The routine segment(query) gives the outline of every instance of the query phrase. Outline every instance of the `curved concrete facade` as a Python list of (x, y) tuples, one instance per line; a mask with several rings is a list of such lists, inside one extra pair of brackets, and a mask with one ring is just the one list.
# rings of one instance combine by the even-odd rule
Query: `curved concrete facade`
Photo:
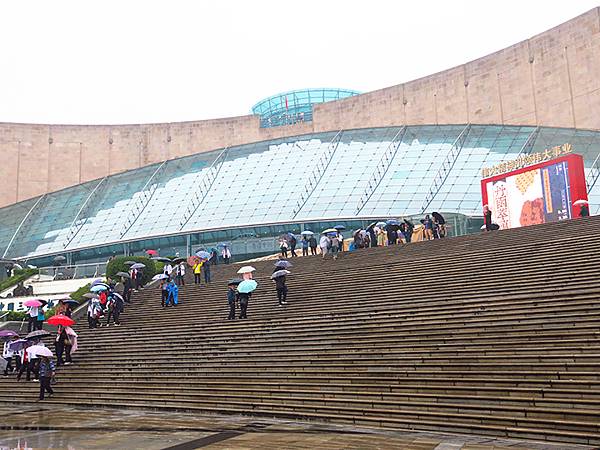
[(468, 63), (421, 79), (314, 107), (313, 121), (285, 127), (259, 128), (259, 116), (246, 116), (191, 122), (132, 125), (43, 125), (0, 123), (0, 152), (3, 156), (3, 163), (0, 167), (0, 207), (86, 181), (168, 159), (228, 146), (308, 133), (345, 129), (400, 125), (473, 123), (482, 124), (537, 125), (600, 130), (600, 7), (584, 14), (543, 33), (500, 51)]

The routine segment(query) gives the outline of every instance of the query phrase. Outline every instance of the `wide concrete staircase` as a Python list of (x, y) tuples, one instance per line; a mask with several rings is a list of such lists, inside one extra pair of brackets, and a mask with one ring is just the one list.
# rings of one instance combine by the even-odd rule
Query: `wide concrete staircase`
[[(594, 444), (600, 443), (600, 217), (584, 219), (466, 237), (345, 253), (336, 261), (319, 257), (294, 258), (287, 307), (277, 307), (274, 285), (269, 278), (273, 268), (273, 261), (254, 263), (259, 287), (251, 299), (248, 320), (227, 321), (226, 281), (241, 265), (216, 266), (210, 286), (187, 285), (180, 292), (180, 306), (161, 310), (158, 288), (137, 293), (122, 317), (122, 326), (90, 330), (79, 326), (80, 351), (74, 355), (75, 364), (60, 369), (56, 395), (46, 402), (90, 407), (147, 408), (294, 418), (394, 428), (408, 428)], [(0, 379), (0, 401), (23, 404), (36, 401), (37, 384)]]

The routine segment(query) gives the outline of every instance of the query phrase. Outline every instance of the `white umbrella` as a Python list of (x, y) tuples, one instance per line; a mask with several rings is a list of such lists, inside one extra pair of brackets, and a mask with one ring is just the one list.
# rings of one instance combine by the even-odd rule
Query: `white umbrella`
[(239, 274), (250, 273), (256, 270), (254, 267), (250, 266), (243, 266), (236, 272)]
[(53, 357), (52, 351), (46, 347), (41, 345), (35, 345), (28, 348), (27, 349), (28, 354), (32, 357), (40, 356)]
[(486, 228), (486, 225), (484, 225), (486, 224), (482, 225), (480, 229), (483, 230), (487, 229)]
[(131, 266), (131, 269), (136, 269), (145, 268), (146, 266), (142, 263), (136, 263)]
[(574, 202), (573, 205), (578, 206), (583, 205), (587, 205), (589, 202), (586, 200), (581, 199)]
[(161, 274), (154, 275), (152, 279), (155, 280), (160, 280), (169, 278), (169, 276), (165, 274), (161, 273)]

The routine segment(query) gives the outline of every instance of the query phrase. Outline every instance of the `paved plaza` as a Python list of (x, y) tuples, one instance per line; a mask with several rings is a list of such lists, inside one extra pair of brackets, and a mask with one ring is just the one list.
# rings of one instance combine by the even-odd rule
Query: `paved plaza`
[(84, 409), (40, 405), (24, 408), (0, 406), (0, 450), (64, 449), (69, 450), (92, 449), (188, 450), (197, 449), (262, 449), (266, 450), (299, 449), (393, 449), (448, 450), (526, 449), (568, 450), (573, 449), (590, 449), (594, 447), (472, 436), (410, 431), (394, 431), (335, 425), (235, 416), (201, 416), (185, 413), (154, 412), (134, 410)]

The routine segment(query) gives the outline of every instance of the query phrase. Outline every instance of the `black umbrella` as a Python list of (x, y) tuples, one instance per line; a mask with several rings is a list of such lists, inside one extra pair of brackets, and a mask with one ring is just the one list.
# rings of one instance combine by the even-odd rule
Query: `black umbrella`
[(439, 213), (437, 212), (433, 212), (432, 215), (439, 224), (441, 225), (445, 224), (445, 220), (443, 216)]
[(42, 330), (37, 330), (30, 333), (25, 336), (25, 339), (29, 339), (42, 338), (47, 337), (52, 335), (48, 331)]
[(70, 306), (76, 307), (74, 306), (79, 306), (79, 302), (75, 301), (77, 300), (68, 299), (66, 300), (62, 300), (62, 303), (67, 304)]
[(131, 278), (130, 274), (129, 274), (125, 272), (117, 272), (116, 275), (117, 276), (128, 278)]
[(337, 225), (333, 227), (335, 229), (339, 231), (343, 231), (347, 228), (343, 225)]
[(176, 258), (171, 262), (174, 264), (178, 264), (182, 262), (186, 262), (187, 261), (186, 258), (184, 258), (178, 257), (180, 258)]
[(171, 259), (164, 257), (154, 257), (150, 259), (161, 262), (171, 263), (172, 261)]
[(235, 278), (227, 281), (227, 285), (238, 285), (245, 280), (239, 278)]

